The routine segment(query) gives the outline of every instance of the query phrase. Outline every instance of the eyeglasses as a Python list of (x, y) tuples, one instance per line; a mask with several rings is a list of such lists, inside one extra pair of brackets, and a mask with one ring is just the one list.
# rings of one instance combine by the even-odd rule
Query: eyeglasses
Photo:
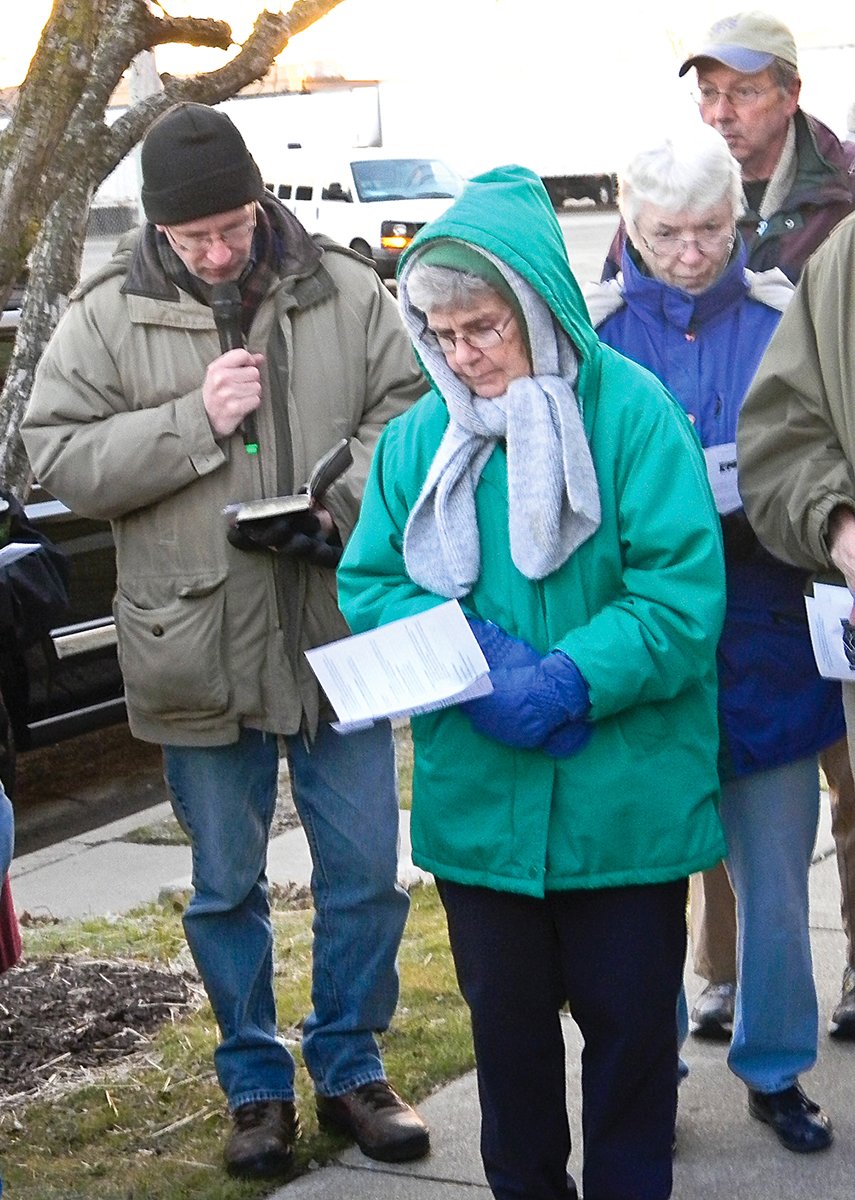
[(708, 231), (690, 239), (679, 237), (670, 231), (656, 235), (652, 235), (650, 239), (641, 234), (641, 241), (654, 256), (662, 258), (675, 257), (684, 253), (690, 245), (694, 245), (703, 255), (711, 255), (726, 248), (728, 254), (735, 241), (735, 235), (732, 229), (720, 229)]
[(169, 227), (163, 226), (164, 230), (176, 248), (189, 253), (208, 253), (216, 241), (221, 241), (232, 250), (244, 244), (248, 234), (255, 230), (256, 222), (256, 215), (254, 205), (251, 217), (233, 226), (228, 227), (215, 233), (189, 233), (181, 235), (184, 239), (180, 241)]
[(714, 108), (723, 97), (730, 106), (737, 110), (746, 109), (752, 107), (761, 95), (772, 89), (777, 85), (771, 84), (763, 88), (757, 88), (751, 85), (740, 85), (728, 90), (720, 90), (711, 85), (702, 85), (696, 89), (694, 96), (697, 104), (702, 108)]
[(444, 354), (451, 354), (456, 352), (459, 342), (463, 342), (472, 348), (482, 352), (495, 348), (503, 342), (503, 333), (507, 328), (513, 318), (513, 313), (509, 313), (504, 322), (497, 328), (492, 327), (474, 330), (466, 334), (438, 333), (425, 324), (424, 336), (430, 342), (438, 346)]

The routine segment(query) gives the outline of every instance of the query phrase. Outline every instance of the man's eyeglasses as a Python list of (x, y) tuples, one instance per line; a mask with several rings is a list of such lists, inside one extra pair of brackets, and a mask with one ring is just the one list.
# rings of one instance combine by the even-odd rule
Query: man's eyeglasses
[(707, 231), (693, 238), (684, 238), (670, 232), (653, 235), (649, 238), (640, 235), (643, 243), (654, 256), (662, 258), (670, 258), (683, 254), (690, 245), (694, 245), (703, 255), (711, 255), (725, 249), (729, 252), (735, 241), (735, 236), (731, 228)]
[(477, 329), (465, 334), (440, 333), (425, 325), (424, 335), (427, 340), (437, 345), (444, 354), (451, 354), (456, 352), (459, 342), (463, 342), (470, 347), (479, 351), (487, 351), (496, 347), (503, 342), (503, 333), (507, 328), (513, 317), (513, 313), (509, 313), (504, 322), (497, 328), (492, 327)]
[(726, 90), (721, 90), (711, 85), (700, 85), (694, 93), (694, 97), (699, 107), (708, 109), (716, 106), (722, 98), (726, 99), (727, 103), (736, 110), (744, 109), (752, 107), (760, 96), (777, 85), (771, 84), (763, 88), (758, 88), (745, 84)]
[(163, 227), (175, 247), (189, 253), (207, 253), (217, 241), (221, 241), (232, 250), (246, 243), (247, 235), (254, 231), (256, 224), (256, 216), (254, 205), (251, 216), (237, 224), (214, 233), (182, 233), (182, 240), (178, 239), (169, 227)]

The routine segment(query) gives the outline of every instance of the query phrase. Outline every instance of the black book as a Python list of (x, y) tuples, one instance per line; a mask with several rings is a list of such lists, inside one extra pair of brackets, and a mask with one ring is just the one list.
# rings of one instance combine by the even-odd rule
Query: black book
[(326, 491), (352, 464), (352, 455), (349, 439), (343, 438), (317, 461), (304, 488), (294, 494), (236, 503), (228, 506), (224, 511), (234, 525), (302, 512), (311, 508), (313, 503), (321, 501)]

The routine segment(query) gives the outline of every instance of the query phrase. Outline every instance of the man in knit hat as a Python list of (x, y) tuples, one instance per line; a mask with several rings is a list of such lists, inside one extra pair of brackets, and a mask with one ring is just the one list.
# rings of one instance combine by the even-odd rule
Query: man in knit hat
[[(304, 650), (348, 634), (336, 602), (334, 565), (355, 521), (373, 447), (387, 420), (406, 409), (424, 389), (394, 302), (370, 266), (359, 256), (305, 230), (266, 190), (240, 132), (224, 114), (200, 104), (180, 104), (165, 112), (151, 127), (142, 146), (142, 199), (147, 222), (122, 240), (110, 263), (78, 287), (41, 363), (25, 423), (25, 442), (38, 479), (77, 512), (112, 520), (117, 550), (116, 624), (131, 732), (163, 746), (165, 775), (175, 813), (193, 843), (193, 893), (183, 918), (186, 935), (222, 1033), (214, 1063), (234, 1121), (224, 1154), (229, 1172), (245, 1176), (282, 1176), (291, 1170), (299, 1125), (294, 1099), (295, 1062), (276, 1032), (272, 933), (265, 866), (281, 753), (287, 758), (293, 795), (312, 852), (315, 909), (312, 1011), (303, 1024), (302, 1056), (313, 1081), (320, 1125), (353, 1137), (368, 1156), (389, 1162), (421, 1157), (430, 1149), (427, 1127), (387, 1083), (375, 1034), (389, 1026), (398, 997), (396, 956), (408, 909), (407, 893), (397, 885), (398, 808), (391, 731), (387, 723), (344, 738), (331, 729), (332, 710), (308, 668)], [(295, 493), (304, 485), (314, 464), (343, 437), (349, 439), (354, 463), (309, 511), (248, 534), (231, 529), (223, 512), (236, 502)], [(221, 351), (211, 305), (221, 283), (237, 287), (228, 349)]]

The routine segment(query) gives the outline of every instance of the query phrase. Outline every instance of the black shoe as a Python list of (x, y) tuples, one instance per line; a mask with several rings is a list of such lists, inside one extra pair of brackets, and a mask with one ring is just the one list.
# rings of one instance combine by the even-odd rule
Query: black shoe
[(782, 1145), (793, 1152), (808, 1153), (824, 1149), (831, 1145), (833, 1137), (831, 1122), (818, 1105), (807, 1097), (799, 1085), (794, 1085), (780, 1092), (773, 1093), (761, 1092), (749, 1089), (749, 1110), (751, 1115), (772, 1127)]
[(381, 1080), (368, 1083), (340, 1096), (332, 1097), (315, 1095), (319, 1125), (322, 1130), (351, 1137), (367, 1157), (386, 1162), (401, 1162), (422, 1158), (430, 1151), (429, 1129), (414, 1109), (396, 1094), (387, 1081)]
[(299, 1119), (293, 1102), (277, 1100), (246, 1103), (232, 1113), (233, 1129), (225, 1148), (224, 1157), (229, 1175), (247, 1178), (273, 1178), (285, 1176), (292, 1170), (294, 1159), (294, 1146), (301, 1133)]
[(842, 986), (841, 999), (833, 1012), (829, 1022), (828, 1031), (830, 1036), (842, 1040), (855, 1040), (855, 968), (848, 965), (844, 972)]
[(689, 1023), (690, 1032), (697, 1037), (713, 1040), (730, 1041), (733, 1029), (736, 983), (709, 983), (700, 994), (690, 1014)]

